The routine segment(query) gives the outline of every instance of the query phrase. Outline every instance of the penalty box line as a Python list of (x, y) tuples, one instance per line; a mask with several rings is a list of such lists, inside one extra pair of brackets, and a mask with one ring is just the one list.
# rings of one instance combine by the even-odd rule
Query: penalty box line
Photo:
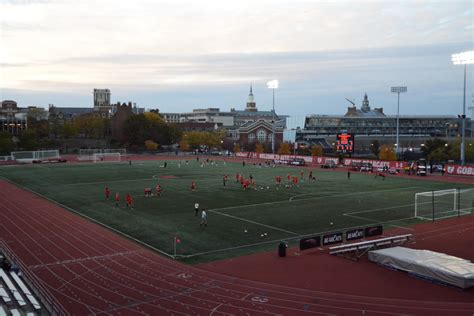
[[(384, 224), (394, 222), (399, 222), (403, 220), (407, 220), (416, 218), (415, 216), (404, 218), (386, 221), (381, 222), (379, 221), (364, 217), (353, 215), (352, 216), (349, 212), (348, 214), (344, 214), (342, 215), (354, 218), (359, 219), (370, 222), (370, 224)], [(411, 230), (415, 230), (413, 229), (401, 226), (394, 225), (392, 224), (387, 225), (390, 226), (404, 229)]]
[(409, 203), (411, 204), (400, 205), (388, 207), (373, 209), (366, 210), (353, 212), (345, 213), (343, 213), (343, 216), (345, 216), (360, 219), (373, 222), (377, 222), (376, 220), (366, 217), (359, 216), (353, 214), (358, 214), (376, 212), (386, 210), (399, 208), (404, 207), (410, 207), (414, 206), (414, 203)]
[(210, 210), (212, 209), (208, 210), (210, 212), (235, 219), (242, 221), (248, 222), (257, 225), (262, 226), (287, 233), (298, 236), (298, 235), (302, 235), (301, 234), (294, 232), (290, 231), (280, 228), (268, 225), (250, 220), (243, 218), (227, 214), (214, 210)]

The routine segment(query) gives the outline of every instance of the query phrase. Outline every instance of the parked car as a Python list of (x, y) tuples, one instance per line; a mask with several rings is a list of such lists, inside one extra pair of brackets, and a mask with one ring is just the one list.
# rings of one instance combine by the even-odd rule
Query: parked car
[(67, 159), (62, 157), (56, 157), (52, 158), (36, 159), (35, 159), (31, 162), (36, 163), (62, 163), (67, 162)]
[(326, 160), (325, 164), (321, 165), (321, 168), (335, 168), (336, 166), (335, 162), (331, 160), (327, 161)]
[(389, 174), (397, 174), (401, 172), (399, 170), (394, 168), (390, 168), (388, 171)]
[(290, 165), (294, 165), (303, 166), (305, 165), (305, 160), (301, 158), (295, 158), (291, 160), (290, 160), (288, 164)]

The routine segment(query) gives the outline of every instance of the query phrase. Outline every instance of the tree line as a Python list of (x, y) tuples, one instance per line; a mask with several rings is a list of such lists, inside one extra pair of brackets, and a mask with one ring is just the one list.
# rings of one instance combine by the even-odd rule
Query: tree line
[[(146, 113), (128, 116), (123, 125), (123, 139), (114, 139), (111, 132), (111, 119), (90, 115), (81, 116), (69, 121), (60, 122), (53, 120), (38, 120), (34, 117), (28, 117), (28, 129), (16, 137), (6, 132), (0, 132), (0, 155), (7, 155), (16, 150), (33, 150), (51, 148), (58, 148), (62, 141), (75, 138), (104, 139), (108, 140), (112, 145), (124, 147), (138, 151), (142, 150), (155, 151), (165, 146), (176, 144), (181, 151), (210, 150), (226, 150), (234, 152), (245, 151), (261, 153), (272, 153), (271, 142), (257, 142), (246, 144), (241, 144), (236, 140), (229, 138), (225, 130), (215, 131), (182, 131), (174, 124), (166, 123), (158, 113), (146, 112)], [(426, 141), (421, 148), (422, 156), (433, 163), (441, 163), (451, 160), (460, 161), (460, 140), (447, 144), (443, 139), (435, 138)], [(295, 153), (301, 155), (323, 156), (324, 152), (323, 148), (319, 145), (301, 148), (293, 148), (294, 144), (284, 142), (276, 144), (276, 153), (288, 155)], [(378, 140), (374, 140), (369, 148), (376, 159), (385, 160), (397, 160), (396, 153), (392, 144), (379, 144)], [(474, 145), (467, 141), (465, 149), (465, 161), (474, 161)]]

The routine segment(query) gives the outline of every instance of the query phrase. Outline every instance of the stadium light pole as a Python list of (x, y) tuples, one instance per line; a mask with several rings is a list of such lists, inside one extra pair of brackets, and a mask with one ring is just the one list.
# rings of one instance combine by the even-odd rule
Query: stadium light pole
[(460, 115), (462, 126), (462, 133), (461, 146), (460, 151), (461, 165), (465, 165), (465, 135), (466, 103), (466, 74), (467, 64), (474, 64), (474, 51), (467, 51), (461, 53), (452, 55), (452, 61), (454, 65), (464, 65), (464, 79), (463, 102), (463, 112), (461, 117)]
[(275, 154), (275, 90), (278, 88), (279, 84), (278, 80), (272, 80), (267, 82), (267, 86), (270, 90), (271, 88), (273, 93), (272, 104), (272, 153)]
[(400, 147), (399, 136), (399, 107), (400, 93), (404, 93), (407, 92), (407, 87), (397, 86), (399, 87), (391, 87), (391, 91), (392, 93), (396, 93), (398, 94), (397, 109), (397, 122), (396, 141), (396, 146), (397, 144), (396, 152), (397, 158), (399, 158), (400, 150), (399, 152)]

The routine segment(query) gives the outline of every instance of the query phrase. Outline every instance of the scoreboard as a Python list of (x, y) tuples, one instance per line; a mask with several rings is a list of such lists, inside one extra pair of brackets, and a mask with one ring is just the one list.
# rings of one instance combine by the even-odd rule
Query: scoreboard
[(337, 152), (342, 153), (354, 153), (355, 141), (354, 143), (355, 135), (352, 133), (338, 133), (337, 136), (336, 148)]

